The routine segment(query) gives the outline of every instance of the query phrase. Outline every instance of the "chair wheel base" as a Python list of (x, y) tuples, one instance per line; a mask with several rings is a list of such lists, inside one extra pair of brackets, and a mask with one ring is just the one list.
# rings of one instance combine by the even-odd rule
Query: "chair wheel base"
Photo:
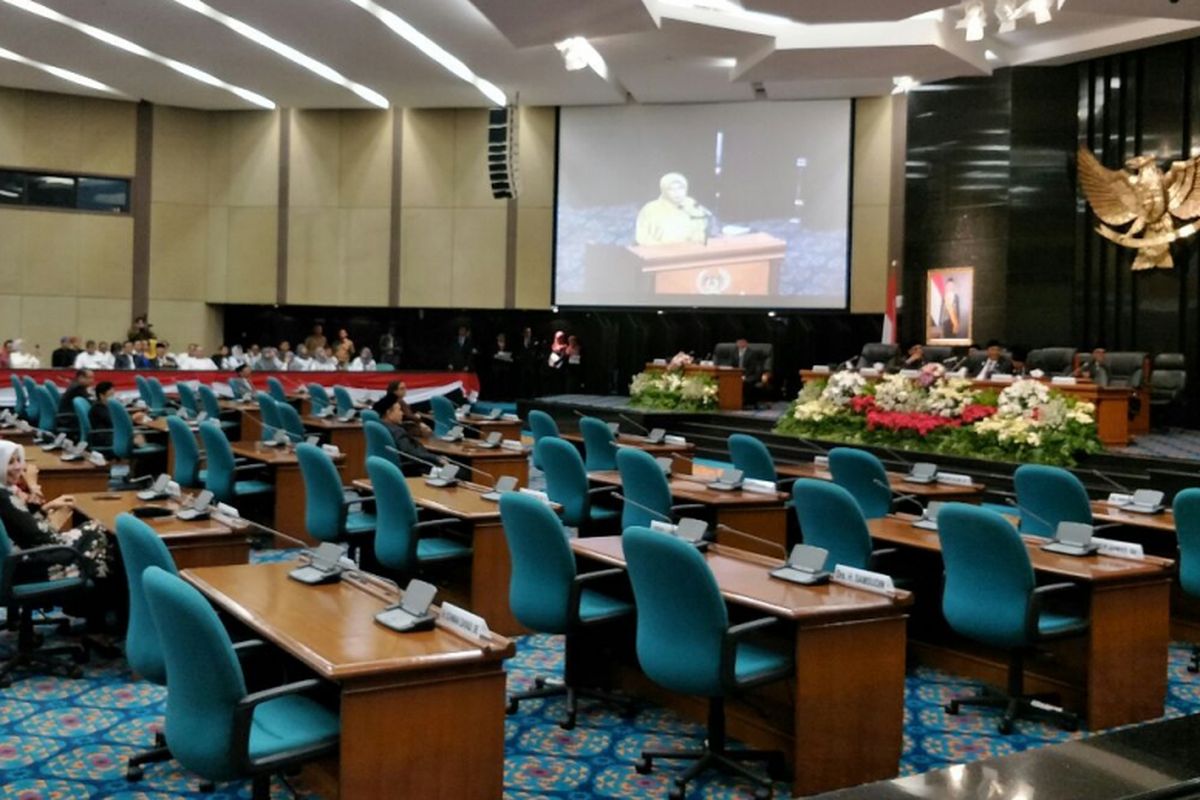
[(128, 767), (125, 774), (125, 777), (128, 782), (137, 782), (143, 779), (144, 773), (140, 767)]
[(998, 725), (997, 729), (1000, 734), (1007, 735), (1012, 733), (1014, 729), (1014, 724), (1012, 720), (1004, 719)]
[(508, 701), (506, 705), (506, 715), (512, 715), (517, 713), (518, 709), (518, 701), (514, 699)]
[(651, 773), (653, 768), (652, 760), (648, 758), (643, 758), (643, 759), (635, 763), (635, 770), (638, 774), (647, 775)]
[(959, 714), (960, 709), (957, 701), (951, 701), (943, 705), (944, 710), (947, 714), (954, 715)]

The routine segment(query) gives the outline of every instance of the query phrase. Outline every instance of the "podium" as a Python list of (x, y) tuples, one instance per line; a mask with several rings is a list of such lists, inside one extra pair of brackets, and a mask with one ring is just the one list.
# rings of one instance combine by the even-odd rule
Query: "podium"
[[(718, 408), (723, 411), (741, 410), (743, 406), (743, 369), (736, 367), (727, 367), (692, 364), (683, 368), (684, 375), (705, 374), (713, 378), (717, 384), (718, 390)], [(645, 367), (645, 372), (664, 372), (668, 368), (663, 364), (648, 363)]]
[(771, 296), (777, 292), (780, 266), (786, 254), (786, 241), (762, 232), (740, 236), (713, 238), (705, 244), (683, 243), (628, 247), (629, 251), (640, 261), (642, 274), (651, 277), (655, 295), (708, 295)]

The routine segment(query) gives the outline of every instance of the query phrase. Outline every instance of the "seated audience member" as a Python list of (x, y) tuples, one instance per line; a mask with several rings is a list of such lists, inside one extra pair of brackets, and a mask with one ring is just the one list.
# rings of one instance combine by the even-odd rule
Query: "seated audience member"
[(156, 365), (154, 361), (147, 356), (147, 344), (145, 340), (137, 340), (133, 342), (133, 369), (153, 369)]
[(382, 417), (384, 413), (393, 403), (394, 397), (402, 411), (403, 424), (416, 436), (423, 437), (432, 431), (422, 420), (422, 417), (409, 406), (405, 399), (407, 391), (406, 385), (401, 381), (390, 381), (383, 395), (372, 404), (372, 409)]
[(73, 367), (78, 353), (70, 347), (70, 337), (64, 336), (60, 338), (59, 347), (52, 352), (51, 359), (51, 366), (55, 368), (66, 369)]
[[(135, 346), (133, 341), (127, 341), (114, 356), (112, 369), (125, 370), (130, 370), (135, 368)], [(117, 347), (116, 342), (113, 347)]]
[(94, 371), (88, 368), (82, 368), (77, 370), (73, 381), (62, 394), (57, 411), (59, 415), (69, 415), (73, 422), (75, 418), (73, 401), (77, 396), (87, 399), (89, 403), (92, 402), (92, 389), (94, 382)]
[[(103, 430), (112, 430), (112, 419), (107, 404), (107, 400), (113, 397), (114, 391), (113, 383), (106, 381), (102, 381), (95, 386), (95, 399), (88, 414), (89, 424), (94, 431)], [(111, 443), (111, 438), (106, 442), (90, 441), (93, 446)]]
[(180, 363), (180, 368), (185, 369), (203, 371), (213, 371), (217, 370), (217, 366), (212, 358), (204, 355), (201, 345), (192, 343), (188, 346), (186, 362)]
[(97, 350), (101, 357), (102, 364), (102, 369), (110, 370), (115, 368), (115, 355), (120, 352), (120, 344), (115, 342), (111, 344), (105, 341), (98, 341)]
[(979, 380), (986, 380), (994, 375), (1014, 375), (1014, 364), (1012, 359), (1004, 354), (1001, 343), (997, 340), (992, 340), (987, 343), (986, 352), (986, 357), (976, 376)]
[(25, 352), (24, 339), (14, 339), (10, 351), (9, 360), (11, 369), (38, 369), (41, 365), (40, 359), (34, 354)]
[(339, 366), (338, 362), (334, 354), (333, 348), (327, 346), (317, 350), (313, 355), (312, 359), (309, 366), (309, 371), (337, 371)]
[(224, 357), (219, 365), (222, 369), (233, 370), (243, 365), (248, 364), (248, 358), (241, 345), (234, 344), (229, 350), (229, 355)]
[(281, 371), (287, 369), (287, 364), (282, 360), (274, 348), (268, 347), (262, 350), (261, 354), (255, 361), (246, 363), (246, 366), (250, 367), (255, 371)]
[(380, 413), (382, 422), (392, 436), (394, 447), (402, 453), (414, 458), (400, 457), (400, 466), (405, 475), (418, 475), (426, 473), (429, 468), (426, 462), (441, 463), (441, 459), (431, 453), (412, 435), (410, 427), (405, 424), (403, 402), (399, 397), (390, 394), (383, 397), (384, 403), (376, 405), (376, 410), (382, 409)]
[(899, 363), (898, 368), (902, 370), (920, 369), (927, 363), (924, 352), (924, 346), (920, 343), (915, 343), (908, 348), (906, 355), (898, 359)]
[(73, 366), (76, 370), (87, 369), (102, 369), (106, 368), (104, 354), (98, 350), (96, 341), (88, 339), (85, 345), (85, 350), (77, 355)]
[(278, 358), (282, 361), (290, 361), (290, 357), (294, 356), (295, 352), (288, 340), (282, 340), (277, 349)]
[(154, 355), (155, 366), (160, 369), (176, 369), (180, 367), (180, 360), (182, 357), (171, 351), (169, 342), (165, 340), (161, 340), (154, 349)]
[(1080, 366), (1075, 371), (1074, 376), (1091, 380), (1100, 386), (1107, 386), (1109, 382), (1109, 375), (1106, 360), (1106, 350), (1102, 348), (1095, 348), (1092, 352), (1090, 360), (1081, 360)]
[(127, 332), (126, 339), (131, 341), (148, 340), (155, 339), (154, 334), (151, 330), (152, 326), (145, 315), (140, 315), (135, 318), (133, 323)]
[(309, 354), (307, 346), (303, 344), (299, 344), (294, 352), (293, 356), (288, 362), (288, 369), (292, 371), (309, 371), (312, 364), (312, 359)]
[(243, 363), (235, 368), (233, 376), (229, 379), (229, 386), (231, 391), (235, 398), (242, 398), (246, 397), (253, 398), (256, 390), (251, 380), (251, 369), (249, 364)]
[(365, 371), (375, 371), (376, 367), (376, 362), (369, 347), (364, 347), (352, 361), (348, 364), (348, 371), (362, 372)]

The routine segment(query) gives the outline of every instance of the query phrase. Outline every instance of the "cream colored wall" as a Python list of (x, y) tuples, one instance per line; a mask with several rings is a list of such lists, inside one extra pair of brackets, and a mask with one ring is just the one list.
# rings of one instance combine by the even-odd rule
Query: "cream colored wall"
[(550, 107), (524, 107), (519, 110), (518, 127), (519, 186), (517, 233), (515, 305), (519, 308), (549, 308), (552, 299), (554, 198), (555, 194), (556, 126), (555, 109)]
[(850, 309), (852, 313), (881, 313), (885, 310), (888, 266), (895, 250), (894, 239), (901, 234), (891, 228), (894, 181), (903, 179), (903, 163), (895, 164), (894, 138), (906, 124), (901, 104), (891, 97), (861, 98), (855, 101), (854, 155), (851, 218), (851, 284)]
[[(24, 337), (29, 348), (39, 347), (46, 363), (60, 336), (74, 334), (100, 339), (122, 335), (129, 324), (132, 271), (132, 216), (0, 207), (0, 337)], [(0, 167), (53, 170), (130, 177), (134, 174), (136, 108), (132, 103), (0, 88)]]

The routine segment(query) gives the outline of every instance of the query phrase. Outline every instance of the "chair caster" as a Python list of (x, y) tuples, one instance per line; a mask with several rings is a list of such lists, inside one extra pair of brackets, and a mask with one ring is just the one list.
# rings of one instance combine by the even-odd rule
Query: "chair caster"
[(755, 800), (771, 800), (773, 796), (773, 790), (766, 788), (760, 788), (755, 790), (754, 795)]
[(635, 763), (635, 770), (638, 774), (647, 775), (651, 773), (653, 766), (652, 759), (646, 757)]
[(216, 789), (214, 782), (201, 780), (198, 785), (198, 790), (202, 793), (213, 793)]
[(515, 699), (510, 699), (506, 705), (506, 715), (512, 715), (518, 712), (518, 701)]
[(944, 711), (948, 714), (953, 715), (957, 715), (959, 712), (959, 705), (958, 701), (950, 701), (943, 705)]
[(546, 686), (546, 680), (542, 677), (536, 677), (534, 681), (535, 687), (540, 690)]
[(1005, 719), (1001, 720), (998, 726), (998, 732), (1003, 735), (1007, 735), (1012, 733), (1014, 729), (1014, 724), (1012, 719)]
[(576, 726), (576, 712), (570, 712), (560, 723), (560, 727), (564, 730), (573, 730)]
[(129, 766), (126, 770), (125, 777), (128, 782), (137, 782), (143, 779), (144, 775), (143, 769), (138, 766)]

